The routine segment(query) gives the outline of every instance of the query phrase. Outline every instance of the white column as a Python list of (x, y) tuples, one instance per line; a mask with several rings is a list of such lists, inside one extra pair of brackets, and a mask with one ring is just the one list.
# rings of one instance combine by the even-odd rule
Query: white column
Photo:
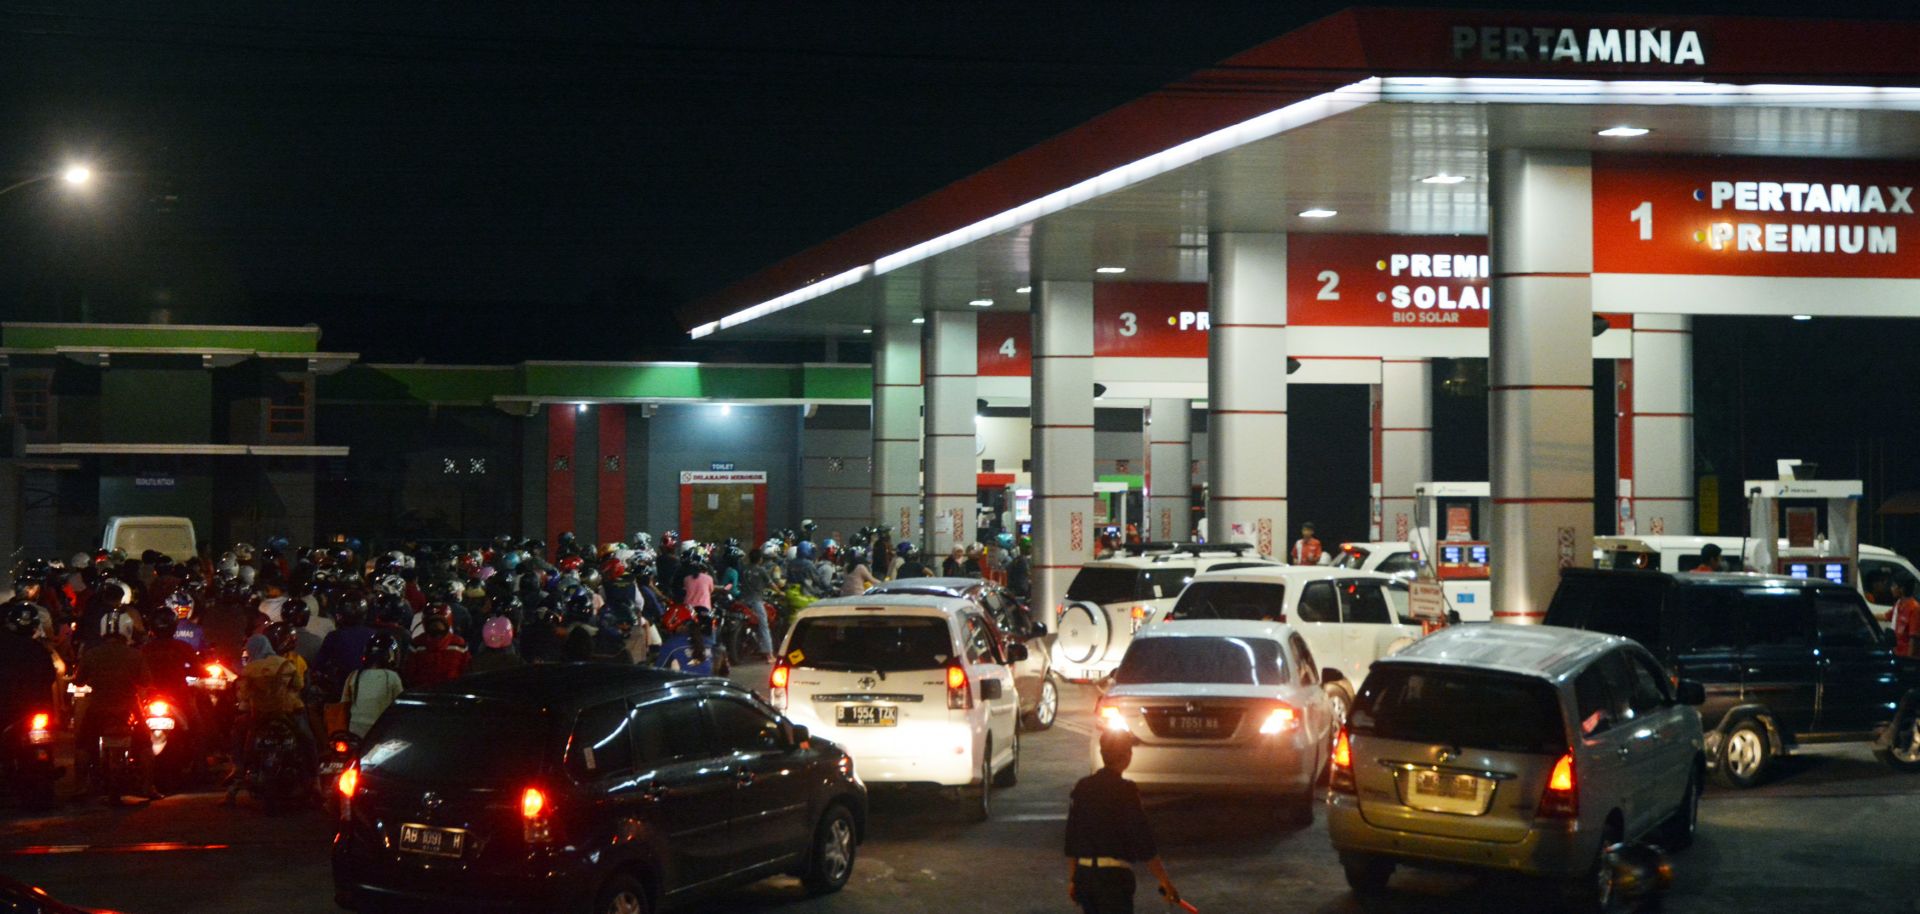
[(1075, 573), (1093, 555), (1093, 512), (1094, 422), (1092, 362), (1093, 344), (1093, 285), (1089, 282), (1042, 281), (1034, 283), (1032, 397), (1034, 555), (1031, 605), (1048, 618), (1053, 618)]
[(913, 542), (919, 539), (921, 432), (921, 414), (924, 398), (921, 375), (921, 327), (907, 324), (881, 326), (875, 342), (873, 382), (872, 511), (875, 522), (890, 528), (895, 542)]
[(1594, 505), (1591, 266), (1591, 174), (1588, 153), (1503, 150), (1490, 155), (1489, 223), (1493, 300), (1500, 304), (1490, 314), (1490, 464), (1492, 507), (1492, 610), (1496, 621), (1539, 623), (1563, 568), (1583, 564), (1592, 547)]
[(1627, 374), (1630, 394), (1630, 434), (1621, 467), (1630, 469), (1633, 533), (1687, 535), (1695, 530), (1694, 489), (1692, 339), (1689, 315), (1640, 314), (1633, 317), (1633, 358)]
[(1147, 538), (1159, 541), (1181, 541), (1190, 539), (1192, 522), (1191, 501), (1192, 488), (1191, 401), (1186, 399), (1156, 398), (1150, 401), (1144, 426), (1148, 484), (1147, 521)]
[(1261, 555), (1286, 555), (1288, 545), (1287, 508), (1287, 366), (1286, 235), (1218, 233), (1210, 241), (1209, 461), (1208, 541), (1253, 543)]
[(1406, 541), (1412, 537), (1416, 486), (1432, 480), (1432, 417), (1431, 362), (1426, 359), (1387, 359), (1383, 360), (1380, 386), (1376, 389), (1374, 483), (1376, 487), (1376, 539), (1388, 541)]
[(924, 521), (930, 558), (943, 558), (953, 546), (973, 541), (977, 507), (976, 417), (977, 321), (973, 312), (935, 311), (927, 317), (925, 345), (926, 373)]

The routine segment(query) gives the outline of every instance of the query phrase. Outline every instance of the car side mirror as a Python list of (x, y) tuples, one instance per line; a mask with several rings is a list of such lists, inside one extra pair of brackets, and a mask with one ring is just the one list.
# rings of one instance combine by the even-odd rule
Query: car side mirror
[(985, 701), (999, 700), (1003, 695), (1003, 687), (1001, 681), (994, 679), (985, 679), (980, 684), (981, 699)]
[(1006, 647), (1006, 658), (1008, 663), (1013, 664), (1027, 661), (1031, 655), (1025, 644), (1018, 642), (1010, 642)]
[(1676, 693), (1679, 703), (1690, 706), (1702, 706), (1706, 701), (1706, 693), (1704, 685), (1698, 681), (1687, 679), (1682, 679), (1677, 682)]

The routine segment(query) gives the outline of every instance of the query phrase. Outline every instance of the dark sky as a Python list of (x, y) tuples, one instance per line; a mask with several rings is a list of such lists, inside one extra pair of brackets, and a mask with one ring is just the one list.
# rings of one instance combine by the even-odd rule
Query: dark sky
[[(141, 320), (163, 307), (175, 321), (320, 322), (331, 346), (384, 360), (509, 361), (532, 357), (619, 358), (664, 354), (682, 339), (668, 309), (1181, 76), (1339, 7), (1337, 3), (1066, 2), (1062, 3), (642, 3), (619, 5), (186, 2), (90, 5), (61, 0), (12, 0), (0, 15), (0, 185), (88, 156), (107, 172), (94, 198), (81, 205), (47, 184), (0, 197), (0, 313), (10, 318)], [(1865, 15), (1915, 15), (1891, 3), (1822, 8)], [(1743, 7), (1742, 12), (1798, 11), (1778, 2)], [(1664, 10), (1713, 9), (1713, 3), (1668, 3)]]

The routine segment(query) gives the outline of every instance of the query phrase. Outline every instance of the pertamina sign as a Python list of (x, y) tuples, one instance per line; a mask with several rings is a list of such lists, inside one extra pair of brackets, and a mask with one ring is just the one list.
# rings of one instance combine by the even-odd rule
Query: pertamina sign
[(1343, 235), (1295, 233), (1288, 238), (1288, 323), (1301, 326), (1398, 327), (1441, 326), (1486, 328), (1490, 306), (1488, 242), (1481, 236)]
[(1549, 27), (1526, 25), (1454, 25), (1450, 30), (1451, 53), (1454, 61), (1508, 62), (1550, 64), (1663, 64), (1700, 67), (1706, 66), (1705, 50), (1699, 32), (1689, 29), (1613, 27)]
[(1881, 161), (1595, 155), (1592, 170), (1594, 267), (1596, 273), (1920, 279), (1920, 219), (1916, 219), (1914, 191), (1920, 184), (1920, 163)]

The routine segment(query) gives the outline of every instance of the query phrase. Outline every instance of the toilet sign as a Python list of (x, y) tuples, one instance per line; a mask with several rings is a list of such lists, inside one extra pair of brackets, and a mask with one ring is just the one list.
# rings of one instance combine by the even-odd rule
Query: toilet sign
[(1738, 157), (1729, 158), (1596, 154), (1592, 160), (1592, 215), (1595, 273), (1860, 278), (1920, 278), (1920, 215), (1916, 215), (1915, 189), (1920, 186), (1920, 162)]

